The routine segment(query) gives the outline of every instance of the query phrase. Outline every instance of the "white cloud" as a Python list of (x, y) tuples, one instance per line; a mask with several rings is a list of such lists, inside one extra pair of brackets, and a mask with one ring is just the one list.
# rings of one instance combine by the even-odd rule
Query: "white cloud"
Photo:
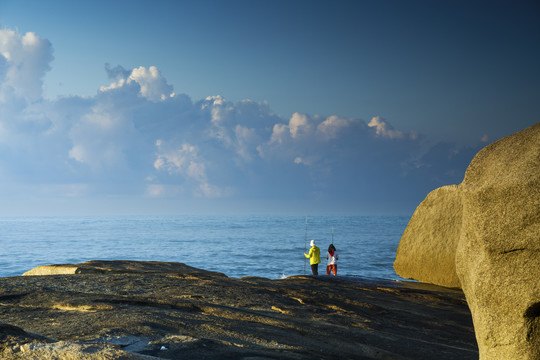
[(256, 133), (256, 129), (252, 128), (248, 128), (240, 125), (236, 125), (235, 129), (236, 145), (236, 153), (244, 160), (248, 162), (253, 160), (253, 156), (252, 149), (256, 148), (259, 144), (258, 142), (260, 139)]
[(187, 168), (192, 161), (197, 161), (197, 151), (195, 147), (186, 143), (182, 144), (181, 148), (167, 151), (163, 151), (164, 142), (161, 140), (157, 140), (156, 145), (158, 148), (158, 155), (154, 163), (154, 167), (158, 170), (167, 170), (170, 174), (177, 173), (186, 173)]
[(313, 134), (313, 127), (312, 120), (306, 114), (294, 113), (290, 119), (289, 118), (288, 124), (284, 124), (280, 123), (274, 124), (272, 133), (270, 138), (270, 142), (273, 143), (283, 144), (283, 143), (291, 140), (296, 141), (303, 139), (304, 140), (309, 139)]
[(327, 118), (322, 122), (317, 125), (317, 133), (321, 136), (323, 140), (327, 141), (336, 139), (343, 134), (344, 131), (346, 131), (356, 124), (364, 124), (363, 121), (356, 119), (345, 119), (334, 115)]
[(304, 135), (308, 135), (311, 131), (312, 127), (306, 114), (294, 113), (289, 122), (289, 130), (292, 138), (296, 138)]
[[(347, 204), (377, 202), (379, 195), (390, 201), (393, 196), (404, 196), (396, 190), (409, 185), (419, 189), (424, 196), (429, 175), (425, 173), (435, 164), (438, 174), (459, 173), (458, 160), (464, 162), (466, 152), (449, 158), (450, 150), (445, 147), (428, 152), (422, 135), (394, 129), (388, 121), (376, 116), (367, 125), (362, 119), (348, 119), (335, 115), (324, 118), (314, 115), (295, 113), (288, 119), (275, 115), (267, 103), (247, 99), (234, 103), (217, 94), (193, 103), (186, 94), (176, 94), (155, 66), (131, 69), (105, 67), (111, 82), (92, 97), (66, 97), (53, 101), (43, 100), (41, 94), (42, 80), (52, 58), (52, 48), (49, 42), (31, 33), (24, 35), (8, 30), (0, 30), (0, 185), (4, 185), (4, 194), (10, 183), (26, 184), (31, 189), (37, 184), (59, 185), (70, 184), (69, 196), (80, 197), (102, 194), (111, 195), (128, 193), (149, 198), (221, 198), (280, 201), (332, 198)], [(412, 178), (416, 171), (422, 171), (422, 177)], [(380, 141), (381, 137), (392, 141)]]
[(152, 101), (160, 101), (174, 96), (173, 87), (167, 84), (166, 80), (161, 75), (157, 68), (151, 65), (148, 69), (142, 66), (133, 70), (128, 81), (131, 80), (137, 82), (141, 88), (141, 95), (146, 98)]
[(211, 138), (216, 139), (222, 143), (224, 147), (233, 151), (236, 155), (235, 160), (239, 163), (252, 161), (257, 155), (257, 146), (262, 143), (270, 132), (261, 126), (269, 126), (268, 120), (274, 120), (274, 116), (266, 103), (258, 103), (251, 100), (245, 99), (235, 104), (227, 100), (221, 96), (211, 96), (202, 101), (200, 106), (202, 117), (209, 120), (210, 124), (206, 129), (206, 134)]
[(372, 118), (368, 125), (370, 127), (375, 128), (377, 136), (384, 137), (392, 139), (400, 139), (404, 138), (404, 133), (398, 130), (394, 130), (392, 126), (387, 122), (380, 117), (377, 116)]
[(130, 83), (127, 80), (127, 78), (122, 78), (115, 82), (114, 82), (110, 84), (107, 86), (101, 86), (100, 89), (101, 92), (105, 92), (107, 91), (119, 89)]
[(205, 101), (202, 106), (203, 109), (207, 107), (218, 106), (223, 106), (227, 104), (227, 100), (223, 97), (221, 95), (217, 95), (215, 96), (210, 96), (206, 97)]
[(276, 143), (282, 144), (284, 141), (287, 135), (289, 128), (287, 125), (283, 124), (274, 124), (270, 142), (271, 143), (278, 142)]
[(68, 153), (70, 158), (74, 159), (79, 162), (84, 163), (90, 162), (89, 161), (89, 157), (86, 152), (84, 147), (80, 145), (74, 145), (69, 151)]
[(289, 119), (288, 124), (278, 123), (274, 125), (270, 139), (270, 143), (284, 144), (285, 143), (294, 143), (298, 144), (303, 143), (305, 147), (310, 143), (322, 143), (346, 137), (353, 133), (365, 132), (365, 123), (359, 119), (345, 119), (335, 115), (327, 117), (325, 120), (318, 116), (311, 117), (305, 114), (296, 113)]
[(10, 101), (13, 95), (31, 102), (36, 101), (41, 98), (43, 84), (42, 80), (45, 74), (50, 68), (50, 63), (53, 59), (52, 50), (52, 46), (49, 41), (38, 37), (35, 33), (29, 32), (23, 35), (11, 30), (0, 28), (0, 102)]
[(330, 116), (325, 119), (318, 116), (312, 116), (296, 113), (289, 119), (288, 124), (280, 123), (274, 124), (270, 139), (258, 147), (260, 156), (266, 159), (278, 158), (300, 164), (312, 166), (318, 163), (340, 161), (329, 154), (341, 151), (355, 151), (355, 142), (364, 137), (368, 136), (367, 127), (361, 119), (345, 119), (338, 116)]
[(165, 149), (166, 145), (162, 140), (157, 140), (156, 144), (158, 151), (157, 157), (154, 162), (154, 166), (157, 171), (166, 170), (170, 175), (178, 174), (198, 184), (194, 190), (194, 195), (205, 197), (222, 197), (222, 192), (218, 187), (209, 183), (206, 171), (206, 166), (203, 159), (199, 156), (197, 147), (185, 142), (179, 149), (173, 148)]
[[(139, 86), (141, 96), (153, 102), (157, 102), (166, 100), (175, 96), (172, 86), (168, 84), (159, 71), (155, 66), (151, 66), (148, 68), (142, 66), (132, 70), (128, 78), (122, 77), (116, 82), (111, 83), (109, 86), (102, 86), (100, 89), (101, 92), (105, 92), (122, 88), (123, 87), (135, 84)], [(122, 75), (122, 73), (117, 71), (116, 75)]]
[(132, 147), (132, 141), (136, 139), (132, 126), (122, 108), (117, 110), (114, 106), (97, 103), (92, 108), (87, 109), (88, 113), (81, 115), (66, 134), (73, 144), (68, 153), (69, 157), (81, 163), (87, 164), (96, 169), (124, 168), (128, 149)]
[(209, 136), (217, 139), (223, 142), (226, 146), (230, 146), (233, 142), (230, 130), (231, 123), (234, 118), (234, 110), (233, 104), (229, 103), (226, 99), (221, 96), (213, 96), (205, 98), (205, 100), (201, 105), (201, 109), (203, 113), (209, 113), (211, 125), (208, 129)]

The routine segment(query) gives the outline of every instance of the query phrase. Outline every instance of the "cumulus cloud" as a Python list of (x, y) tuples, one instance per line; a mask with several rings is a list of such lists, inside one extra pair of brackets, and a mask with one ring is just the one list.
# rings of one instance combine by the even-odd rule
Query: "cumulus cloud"
[(304, 114), (294, 113), (289, 122), (289, 131), (292, 138), (297, 138), (303, 136), (307, 136), (311, 131), (312, 127), (309, 121), (308, 122), (308, 117)]
[[(410, 202), (415, 205), (433, 187), (453, 182), (471, 153), (464, 151), (452, 154), (453, 147), (431, 147), (418, 132), (394, 129), (390, 122), (378, 116), (366, 123), (363, 119), (293, 113), (289, 119), (275, 115), (268, 103), (246, 99), (234, 103), (217, 94), (194, 102), (187, 94), (178, 94), (155, 66), (130, 68), (104, 66), (111, 83), (103, 85), (94, 97), (69, 96), (53, 101), (42, 98), (42, 80), (53, 59), (51, 43), (32, 33), (22, 34), (0, 28), (0, 182), (5, 193), (15, 183), (34, 187), (37, 183), (70, 198), (125, 194), (150, 198), (199, 199), (263, 202), (335, 203), (334, 209), (351, 210), (389, 203), (416, 194)], [(429, 176), (435, 169), (440, 177)]]
[(110, 64), (106, 62), (105, 66), (105, 70), (109, 79), (112, 80), (116, 80), (124, 78), (128, 78), (131, 74), (131, 70), (125, 69), (123, 66), (119, 65), (115, 66), (117, 67), (112, 68)]
[(102, 86), (100, 89), (101, 92), (105, 92), (136, 84), (139, 89), (139, 94), (143, 97), (151, 101), (156, 102), (165, 100), (168, 98), (174, 97), (173, 87), (169, 85), (155, 66), (151, 66), (147, 68), (141, 66), (132, 70), (128, 77), (124, 77), (126, 74), (122, 67), (107, 71), (109, 76), (120, 77), (118, 81), (114, 82), (107, 86)]
[(271, 143), (278, 142), (276, 143), (282, 144), (285, 139), (287, 138), (287, 133), (289, 130), (289, 126), (288, 126), (284, 124), (280, 124), (278, 123), (279, 124), (274, 124), (270, 142)]
[(305, 114), (295, 113), (287, 122), (274, 124), (270, 138), (258, 146), (259, 155), (263, 158), (268, 159), (273, 157), (278, 158), (298, 164), (311, 165), (324, 162), (328, 163), (340, 161), (337, 154), (341, 151), (353, 151), (357, 148), (366, 144), (365, 139), (369, 134), (368, 129), (363, 120), (359, 119), (346, 119), (335, 115), (325, 118)]
[(129, 130), (122, 113), (105, 109), (97, 104), (90, 112), (81, 117), (77, 123), (72, 127), (68, 134), (73, 144), (68, 153), (69, 157), (81, 163), (85, 163), (94, 167), (112, 167), (123, 164), (124, 160), (123, 156), (124, 150), (123, 143), (125, 139), (125, 133)]
[[(165, 152), (161, 149), (163, 145), (163, 140), (156, 140), (156, 146), (161, 153), (159, 153), (155, 162), (154, 163), (154, 167), (158, 170), (167, 170), (170, 174), (177, 173), (183, 173), (188, 174), (190, 168), (202, 168), (205, 166), (199, 163), (196, 147), (189, 144), (185, 143), (178, 149), (169, 150)], [(201, 173), (199, 170), (198, 175), (192, 172), (192, 177), (197, 178), (201, 178)]]
[(28, 101), (36, 101), (41, 98), (43, 84), (42, 80), (44, 75), (50, 68), (49, 63), (53, 59), (51, 43), (47, 40), (39, 38), (35, 33), (29, 32), (23, 35), (11, 30), (0, 28), (0, 101), (12, 100), (12, 96), (22, 98)]
[(231, 144), (232, 142), (230, 130), (230, 121), (234, 116), (234, 107), (226, 99), (221, 96), (208, 96), (201, 105), (201, 110), (210, 116), (211, 127), (208, 130), (209, 135), (221, 141), (227, 146)]
[(237, 162), (251, 162), (257, 155), (257, 147), (269, 135), (269, 131), (268, 127), (273, 125), (277, 118), (272, 112), (266, 103), (260, 103), (247, 99), (245, 99), (235, 104), (227, 100), (221, 96), (210, 96), (200, 103), (201, 116), (210, 123), (205, 132), (207, 136), (220, 142), (225, 148), (234, 152), (234, 157)]
[(368, 125), (370, 127), (375, 129), (377, 136), (384, 137), (392, 139), (400, 139), (404, 137), (403, 132), (398, 130), (394, 130), (392, 126), (380, 117), (378, 116), (372, 118)]
[(340, 133), (349, 127), (351, 121), (338, 117), (340, 116), (330, 116), (324, 121), (317, 125), (317, 131), (325, 140), (329, 140), (336, 139)]
[(209, 183), (204, 160), (199, 154), (197, 147), (188, 143), (184, 143), (178, 148), (168, 148), (161, 139), (156, 141), (157, 153), (157, 157), (154, 163), (154, 168), (159, 171), (164, 170), (172, 175), (179, 174), (190, 180), (194, 181), (197, 185), (194, 190), (194, 194), (209, 198), (222, 197), (222, 191), (216, 186)]
[(255, 129), (239, 125), (236, 125), (235, 129), (235, 133), (236, 145), (235, 143), (236, 152), (242, 160), (249, 162), (253, 160), (253, 153), (252, 149), (258, 145), (260, 138)]

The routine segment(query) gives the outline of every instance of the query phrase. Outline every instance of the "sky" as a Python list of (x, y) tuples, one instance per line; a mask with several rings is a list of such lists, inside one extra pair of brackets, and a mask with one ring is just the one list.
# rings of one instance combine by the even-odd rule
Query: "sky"
[(411, 214), (428, 193), (439, 186), (460, 183), (468, 165), (480, 148), (540, 121), (540, 5), (535, 1), (430, 1), (426, 0), (290, 1), (204, 0), (196, 1), (134, 0), (128, 1), (0, 0), (0, 216), (53, 215), (227, 213), (314, 213)]

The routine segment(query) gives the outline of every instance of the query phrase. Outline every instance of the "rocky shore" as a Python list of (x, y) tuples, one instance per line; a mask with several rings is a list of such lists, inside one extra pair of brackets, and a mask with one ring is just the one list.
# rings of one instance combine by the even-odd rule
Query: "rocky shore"
[(249, 277), (237, 279), (176, 263), (120, 261), (93, 261), (80, 264), (38, 267), (24, 276), (0, 278), (0, 359), (321, 359), (478, 359), (478, 352), (470, 313), (463, 294), (460, 290), (416, 283), (354, 278), (298, 276), (280, 280)]
[(472, 160), (461, 184), (444, 186), (431, 192), (415, 211), (399, 243), (394, 266), (396, 273), (405, 278), (462, 289), (472, 314), (481, 360), (508, 359), (540, 360), (540, 122), (528, 128), (497, 141), (483, 148)]

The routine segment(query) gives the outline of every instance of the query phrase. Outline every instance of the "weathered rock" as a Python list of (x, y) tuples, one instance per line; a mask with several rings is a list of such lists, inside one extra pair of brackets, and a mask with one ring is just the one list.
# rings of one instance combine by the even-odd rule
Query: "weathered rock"
[(36, 340), (45, 342), (49, 341), (47, 338), (37, 335), (29, 333), (18, 327), (8, 324), (0, 322), (0, 345), (10, 339), (17, 339), (21, 342), (30, 342)]
[(460, 236), (462, 207), (461, 194), (457, 185), (450, 185), (433, 190), (417, 208), (401, 238), (397, 251), (394, 267), (397, 274), (404, 278), (413, 279), (423, 282), (449, 287), (460, 287), (460, 282), (456, 272), (455, 263), (455, 257), (457, 245)]
[(117, 359), (147, 360), (151, 358), (143, 355), (126, 352), (108, 344), (83, 344), (64, 341), (58, 341), (34, 334), (28, 333), (22, 329), (12, 325), (0, 323), (0, 357), (4, 360), (25, 360), (29, 359), (50, 360), (82, 359), (87, 360), (110, 360)]
[(540, 359), (540, 123), (488, 146), (478, 153), (469, 166), (462, 184), (463, 212), (463, 224), (456, 256), (456, 266), (474, 321), (481, 359)]
[(79, 269), (78, 267), (70, 264), (59, 264), (57, 265), (49, 265), (39, 266), (28, 271), (23, 274), (23, 276), (42, 275), (47, 275), (70, 274), (76, 274)]
[(95, 261), (81, 264), (50, 267), (62, 273), (65, 267), (84, 269), (84, 272), (69, 275), (31, 276), (0, 278), (0, 319), (21, 329), (47, 337), (47, 341), (16, 337), (0, 338), (0, 358), (17, 359), (14, 349), (24, 349), (27, 358), (68, 359), (129, 359), (128, 355), (168, 359), (331, 359), (477, 359), (478, 355), (470, 315), (462, 291), (423, 284), (323, 276), (319, 277), (301, 276), (278, 280), (250, 277), (237, 279), (175, 263), (115, 261)]
[(24, 273), (23, 276), (48, 275), (85, 274), (136, 273), (181, 273), (185, 276), (190, 275), (201, 277), (207, 276), (216, 277), (222, 277), (226, 278), (227, 276), (221, 273), (198, 269), (181, 263), (169, 262), (147, 261), (131, 261), (121, 260), (109, 261), (93, 260), (78, 264), (59, 264), (38, 266)]
[[(440, 188), (430, 193), (417, 209), (404, 233), (399, 246), (394, 266), (398, 275), (444, 286), (461, 286), (464, 292), (473, 316), (481, 359), (540, 359), (540, 123), (529, 128), (491, 144), (479, 152), (468, 167), (464, 180), (460, 185)], [(451, 265), (453, 258), (456, 266)]]

